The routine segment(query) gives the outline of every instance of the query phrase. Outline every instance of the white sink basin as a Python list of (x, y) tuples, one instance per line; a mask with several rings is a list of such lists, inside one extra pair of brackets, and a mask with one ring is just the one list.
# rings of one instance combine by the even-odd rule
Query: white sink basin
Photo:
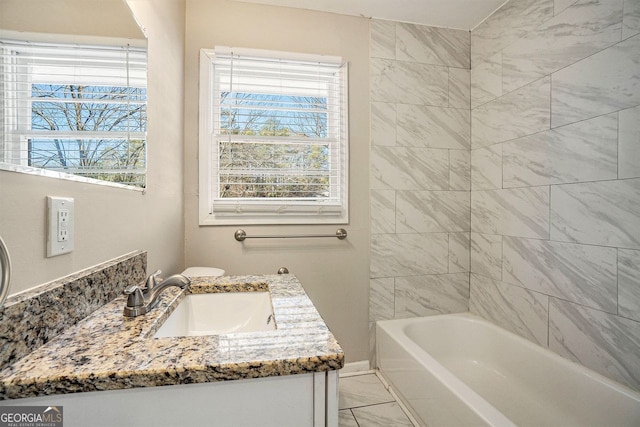
[(153, 338), (185, 336), (216, 335), (230, 333), (265, 331), (276, 330), (271, 300), (269, 292), (236, 292), (234, 293), (222, 293), (190, 294), (184, 298), (156, 333)]

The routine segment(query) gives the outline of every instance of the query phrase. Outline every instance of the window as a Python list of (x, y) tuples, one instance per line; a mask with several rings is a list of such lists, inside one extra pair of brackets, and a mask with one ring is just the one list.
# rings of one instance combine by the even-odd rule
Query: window
[(347, 118), (347, 66), (340, 58), (243, 49), (239, 50), (218, 47), (214, 50), (201, 50), (200, 153), (200, 224), (348, 223), (347, 172), (348, 135)]
[(127, 46), (103, 46), (0, 40), (0, 117), (2, 128), (2, 139), (0, 143), (0, 163), (3, 169), (28, 171), (38, 168), (56, 172), (62, 177), (72, 175), (142, 187), (145, 185), (146, 157), (146, 50)]

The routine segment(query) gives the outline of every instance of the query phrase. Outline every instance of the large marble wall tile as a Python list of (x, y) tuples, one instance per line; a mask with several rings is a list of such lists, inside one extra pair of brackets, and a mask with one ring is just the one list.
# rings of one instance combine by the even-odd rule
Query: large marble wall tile
[(471, 71), (467, 69), (455, 68), (449, 68), (449, 106), (455, 108), (460, 108), (469, 110), (470, 106), (471, 76)]
[(469, 191), (471, 186), (470, 152), (467, 150), (449, 150), (449, 189), (452, 190)]
[(378, 189), (436, 190), (447, 190), (449, 183), (449, 158), (447, 150), (415, 148), (393, 147), (374, 146), (371, 150), (371, 189)]
[(402, 23), (398, 23), (396, 27), (396, 59), (438, 65), (470, 69), (470, 36), (468, 31)]
[(471, 150), (471, 168), (472, 190), (502, 189), (503, 172), (502, 159), (502, 144), (496, 144), (492, 146)]
[(504, 188), (555, 184), (588, 181), (617, 179), (617, 152), (618, 126), (617, 113), (607, 115), (535, 134), (504, 143), (502, 147), (503, 172)]
[(522, 286), (535, 291), (615, 314), (617, 313), (617, 296), (616, 249), (612, 248), (536, 240), (505, 237), (503, 247), (502, 281)]
[(374, 19), (370, 21), (370, 56), (374, 58), (395, 59), (396, 31), (396, 23), (392, 21), (387, 21)]
[(547, 323), (549, 298), (545, 295), (539, 294), (520, 287), (511, 285), (471, 273), (470, 308), (471, 312), (491, 321), (504, 328), (544, 347), (547, 347), (548, 331)]
[(507, 3), (471, 32), (471, 58), (473, 68), (478, 63), (485, 61), (496, 53), (508, 46), (553, 16), (553, 0), (512, 0)]
[(618, 174), (618, 178), (629, 178), (640, 177), (640, 106), (633, 108), (624, 110), (619, 112), (619, 121)]
[(549, 187), (531, 187), (500, 190), (476, 191), (472, 192), (471, 197), (472, 212), (471, 217), (471, 228), (473, 232), (545, 239), (549, 239)]
[(466, 232), (467, 233), (449, 233), (449, 273), (469, 272), (470, 266), (470, 233)]
[(558, 15), (562, 12), (568, 7), (577, 2), (579, 0), (554, 0), (554, 16)]
[(397, 146), (441, 148), (446, 148), (468, 150), (470, 146), (470, 111), (461, 109), (397, 104)]
[(471, 71), (471, 109), (502, 96), (502, 53), (499, 52), (490, 57), (487, 61), (475, 64)]
[(640, 323), (578, 305), (552, 298), (550, 303), (549, 318), (549, 348), (560, 355), (577, 362), (601, 374), (627, 385), (632, 388), (640, 391)]
[(448, 233), (414, 233), (412, 234), (375, 234), (371, 236), (371, 278), (447, 273), (448, 269)]
[(395, 190), (371, 190), (370, 195), (370, 204), (371, 210), (370, 215), (371, 229), (371, 233), (395, 233), (395, 212), (396, 208), (395, 201)]
[(597, 116), (640, 105), (640, 35), (637, 35), (578, 62), (552, 74), (552, 127), (556, 127)]
[(489, 277), (498, 280), (502, 280), (502, 242), (503, 236), (478, 233), (471, 233), (471, 240), (470, 244), (471, 256), (471, 272), (477, 274)]
[(458, 232), (469, 231), (470, 223), (470, 202), (469, 193), (465, 191), (398, 191), (396, 201), (396, 232), (401, 233), (426, 232)]
[(640, 251), (632, 250), (618, 249), (618, 315), (626, 317), (640, 322)]
[(448, 85), (449, 75), (447, 67), (424, 64), (373, 58), (371, 62), (371, 101), (439, 106), (448, 107)]
[(640, 249), (640, 179), (622, 180), (552, 186), (551, 195), (551, 240), (620, 247), (635, 249)]
[(478, 148), (505, 141), (542, 131), (550, 128), (550, 96), (551, 86), (549, 77), (546, 77), (476, 108), (472, 112), (472, 148)]
[(579, 0), (564, 11), (535, 29), (502, 51), (503, 76), (503, 90), (509, 92), (613, 45), (621, 40), (622, 14), (623, 0)]
[(396, 104), (387, 103), (371, 102), (371, 141), (372, 145), (387, 146), (396, 146)]
[(623, 40), (636, 34), (640, 33), (640, 0), (624, 0), (624, 10), (623, 21), (622, 38)]
[(369, 321), (385, 320), (394, 318), (394, 278), (391, 277), (387, 278), (370, 279), (369, 300)]
[(403, 277), (397, 277), (395, 289), (395, 318), (403, 318), (462, 312), (469, 311), (469, 280), (468, 273), (458, 273), (456, 274), (434, 275)]

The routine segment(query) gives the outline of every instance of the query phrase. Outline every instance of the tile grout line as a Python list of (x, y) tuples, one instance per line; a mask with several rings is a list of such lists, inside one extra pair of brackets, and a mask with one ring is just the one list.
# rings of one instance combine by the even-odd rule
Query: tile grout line
[(339, 378), (346, 378), (358, 376), (368, 375), (375, 374), (375, 369), (371, 369), (367, 370), (361, 371), (356, 371), (342, 374), (342, 372), (339, 376)]
[(371, 404), (339, 409), (339, 411), (344, 410), (349, 410), (360, 427), (356, 414), (353, 411), (353, 409), (358, 409), (378, 406), (393, 403), (397, 403), (403, 413), (412, 424), (415, 427), (420, 427), (420, 425), (392, 388), (382, 376), (378, 369), (374, 370), (364, 371), (346, 375), (345, 377), (349, 377), (370, 375), (374, 375), (383, 387), (390, 395), (393, 400)]
[(385, 388), (391, 395), (402, 411), (409, 420), (413, 425), (415, 427), (420, 427), (420, 425), (413, 415), (395, 392), (388, 382), (384, 378), (379, 369), (376, 369), (375, 375)]
[(360, 427), (360, 423), (358, 422), (357, 418), (351, 408), (348, 409), (348, 410), (351, 414), (356, 423), (357, 426)]
[[(390, 401), (385, 401), (377, 403), (367, 404), (340, 409), (343, 410), (348, 410), (366, 408), (397, 402), (396, 400), (388, 400)], [(393, 398), (393, 394), (391, 397)]]

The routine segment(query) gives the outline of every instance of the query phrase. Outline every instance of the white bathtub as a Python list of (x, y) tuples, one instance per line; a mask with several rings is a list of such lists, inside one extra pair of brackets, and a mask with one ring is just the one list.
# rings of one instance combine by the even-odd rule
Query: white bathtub
[(376, 328), (377, 362), (383, 376), (418, 420), (429, 426), (583, 426), (640, 426), (640, 394), (471, 314), (465, 313), (410, 319), (379, 321)]

